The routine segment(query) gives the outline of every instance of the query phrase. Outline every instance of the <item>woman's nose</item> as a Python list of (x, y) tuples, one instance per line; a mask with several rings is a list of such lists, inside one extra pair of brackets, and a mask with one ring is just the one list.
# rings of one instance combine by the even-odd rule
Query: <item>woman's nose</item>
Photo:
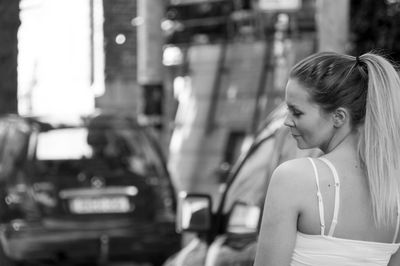
[(293, 120), (291, 118), (290, 114), (288, 114), (285, 119), (284, 121), (284, 125), (289, 127), (293, 127), (294, 125)]

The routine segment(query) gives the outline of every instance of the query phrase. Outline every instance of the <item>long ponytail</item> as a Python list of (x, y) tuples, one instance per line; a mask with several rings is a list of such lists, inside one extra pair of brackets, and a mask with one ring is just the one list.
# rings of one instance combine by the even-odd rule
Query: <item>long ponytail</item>
[(364, 165), (367, 175), (375, 221), (379, 225), (386, 225), (394, 222), (397, 208), (397, 202), (400, 191), (400, 175), (399, 177), (400, 152), (400, 79), (398, 74), (392, 65), (387, 60), (380, 56), (372, 53), (368, 53), (361, 56), (360, 60), (367, 65), (368, 73), (368, 82), (365, 119), (360, 133), (359, 148), (359, 153), (361, 161)]

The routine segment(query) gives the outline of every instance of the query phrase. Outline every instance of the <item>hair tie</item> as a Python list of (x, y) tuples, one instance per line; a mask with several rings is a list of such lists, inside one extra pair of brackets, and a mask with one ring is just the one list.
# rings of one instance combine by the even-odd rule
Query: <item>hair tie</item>
[(361, 62), (359, 56), (356, 56), (356, 64), (359, 65), (360, 65)]
[(362, 63), (359, 56), (357, 56), (355, 57), (356, 61), (353, 67), (357, 67), (358, 70), (359, 68), (360, 73), (364, 79), (367, 78), (368, 78), (368, 71), (365, 65), (365, 64)]

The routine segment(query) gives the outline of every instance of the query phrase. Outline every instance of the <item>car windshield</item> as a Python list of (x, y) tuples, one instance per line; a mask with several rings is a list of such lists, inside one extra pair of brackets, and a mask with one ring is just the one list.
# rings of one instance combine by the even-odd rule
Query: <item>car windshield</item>
[(90, 158), (93, 154), (93, 149), (87, 142), (88, 130), (85, 128), (69, 128), (67, 129), (62, 129), (45, 132), (39, 134), (38, 138), (36, 156), (37, 160), (69, 160), (86, 158)]
[(91, 170), (101, 171), (105, 171), (106, 166), (111, 170), (117, 169), (137, 173), (135, 174), (146, 175), (151, 170), (156, 171), (161, 168), (161, 162), (146, 136), (140, 129), (122, 128), (118, 129), (100, 128), (90, 129), (83, 127), (77, 128), (61, 128), (39, 133), (37, 140), (36, 155), (36, 161), (41, 165), (44, 172), (48, 172), (50, 165), (52, 169), (56, 163), (58, 169), (70, 169), (70, 174), (74, 174), (73, 168), (78, 172), (82, 166), (80, 163), (85, 162), (86, 165), (92, 165)]

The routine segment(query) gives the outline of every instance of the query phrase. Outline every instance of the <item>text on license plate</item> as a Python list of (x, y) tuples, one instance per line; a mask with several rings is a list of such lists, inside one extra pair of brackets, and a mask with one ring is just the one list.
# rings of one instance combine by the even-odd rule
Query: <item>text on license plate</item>
[(88, 198), (90, 197), (75, 198), (70, 200), (69, 205), (71, 212), (80, 214), (99, 213), (124, 213), (130, 211), (131, 209), (128, 198), (121, 196), (116, 197), (106, 197)]

